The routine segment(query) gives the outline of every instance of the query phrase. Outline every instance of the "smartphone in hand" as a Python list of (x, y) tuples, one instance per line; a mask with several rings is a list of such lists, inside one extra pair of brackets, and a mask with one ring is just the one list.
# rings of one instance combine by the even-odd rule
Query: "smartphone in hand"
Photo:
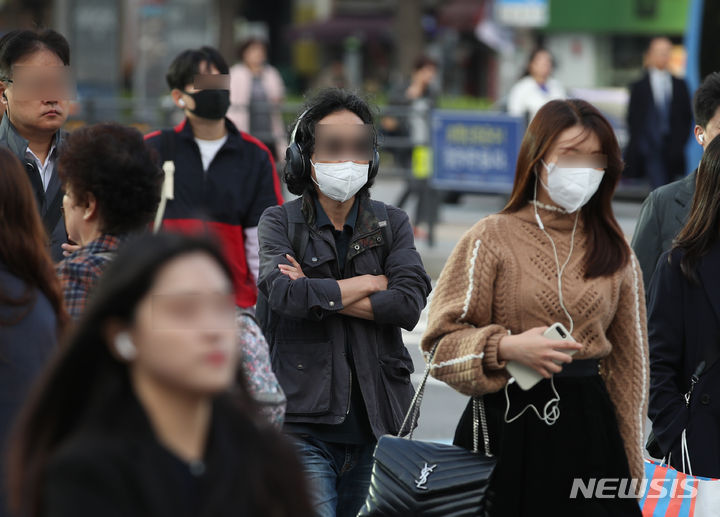
[[(531, 367), (515, 361), (509, 361), (506, 366), (507, 370), (517, 383), (520, 388), (526, 391), (535, 386), (543, 377), (540, 373)], [(557, 322), (550, 326), (543, 334), (546, 338), (556, 340), (576, 342), (562, 323)], [(577, 350), (562, 350), (562, 352), (572, 356)]]

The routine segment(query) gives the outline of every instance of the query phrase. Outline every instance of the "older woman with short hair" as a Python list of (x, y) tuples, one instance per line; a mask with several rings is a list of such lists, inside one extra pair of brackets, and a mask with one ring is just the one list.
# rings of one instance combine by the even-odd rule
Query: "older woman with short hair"
[(78, 320), (85, 306), (87, 298), (105, 267), (129, 234), (144, 230), (152, 220), (159, 202), (162, 175), (153, 158), (153, 151), (146, 146), (140, 131), (114, 123), (104, 123), (78, 129), (67, 138), (63, 154), (59, 160), (59, 172), (65, 188), (63, 207), (68, 238), (80, 245), (79, 249), (58, 264), (57, 271), (62, 283), (66, 307), (72, 318)]

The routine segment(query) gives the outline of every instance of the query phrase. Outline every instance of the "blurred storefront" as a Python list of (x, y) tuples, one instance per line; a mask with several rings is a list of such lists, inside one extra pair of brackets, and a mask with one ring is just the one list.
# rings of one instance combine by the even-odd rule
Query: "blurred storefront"
[[(581, 2), (574, 0), (551, 0), (549, 21), (543, 32), (546, 36), (546, 44), (554, 53), (560, 64), (557, 71), (558, 78), (571, 87), (612, 86), (623, 86), (636, 79), (642, 64), (642, 57), (651, 36), (666, 36), (680, 46), (685, 30), (690, 0), (585, 0)], [(684, 75), (684, 60), (679, 52), (675, 60), (676, 73)]]

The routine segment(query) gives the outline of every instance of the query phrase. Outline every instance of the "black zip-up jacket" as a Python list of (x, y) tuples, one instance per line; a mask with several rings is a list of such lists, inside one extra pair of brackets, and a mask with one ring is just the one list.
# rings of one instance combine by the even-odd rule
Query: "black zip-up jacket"
[(413, 232), (406, 213), (387, 205), (388, 220), (393, 236), (390, 249), (385, 251), (382, 227), (367, 196), (360, 197), (358, 217), (347, 255), (343, 279), (367, 274), (388, 276), (388, 290), (370, 295), (375, 320), (371, 321), (338, 314), (343, 307), (338, 280), (340, 276), (333, 235), (329, 228), (317, 229), (312, 200), (308, 194), (303, 198), (302, 218), (309, 228), (309, 240), (300, 264), (306, 277), (294, 281), (279, 272), (278, 264), (290, 264), (284, 255), (295, 256), (288, 233), (288, 225), (299, 221), (287, 220), (282, 207), (269, 207), (261, 217), (259, 225), (260, 259), (259, 288), (268, 299), (269, 306), (278, 315), (271, 350), (272, 366), (287, 396), (286, 422), (293, 423), (339, 424), (344, 421), (350, 406), (351, 369), (346, 354), (346, 338), (352, 354), (360, 388), (374, 436), (397, 433), (414, 393), (410, 378), (414, 368), (401, 336), (401, 327), (410, 330), (416, 325), (432, 286), (414, 244)]

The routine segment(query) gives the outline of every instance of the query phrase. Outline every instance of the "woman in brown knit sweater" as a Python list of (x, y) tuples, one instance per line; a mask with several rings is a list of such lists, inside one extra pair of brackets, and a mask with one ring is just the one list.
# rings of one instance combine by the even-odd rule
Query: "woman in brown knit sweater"
[[(427, 358), (437, 344), (431, 373), (465, 395), (484, 396), (490, 415), (491, 450), (499, 457), (487, 503), (493, 516), (539, 515), (541, 509), (556, 515), (641, 515), (635, 498), (592, 499), (576, 489), (577, 498), (571, 498), (573, 479), (580, 479), (584, 488), (596, 478), (614, 478), (620, 493), (630, 494), (633, 484), (626, 479), (643, 477), (642, 440), (646, 412), (648, 379), (648, 355), (644, 291), (639, 266), (612, 212), (611, 199), (622, 169), (621, 153), (610, 124), (593, 106), (579, 99), (547, 103), (533, 119), (522, 141), (511, 199), (502, 212), (479, 221), (462, 237), (442, 271), (430, 307), (429, 325), (421, 344)], [(545, 378), (527, 391), (520, 389), (505, 367), (510, 361), (538, 372)], [(542, 333), (555, 322), (562, 323), (576, 342), (547, 339)]]

